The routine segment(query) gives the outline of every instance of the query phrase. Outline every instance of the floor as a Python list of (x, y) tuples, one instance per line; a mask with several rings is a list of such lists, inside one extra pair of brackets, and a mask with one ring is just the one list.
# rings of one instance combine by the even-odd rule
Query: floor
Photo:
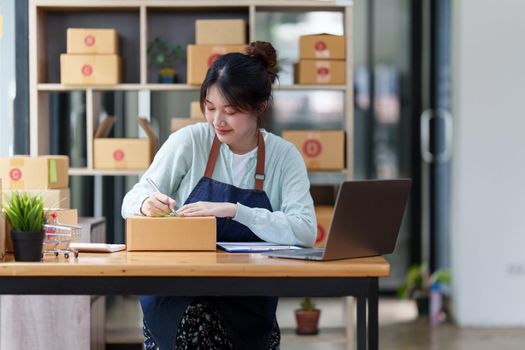
[[(525, 349), (525, 328), (460, 328), (449, 322), (442, 323), (437, 327), (430, 327), (428, 318), (418, 317), (416, 308), (414, 303), (410, 301), (402, 301), (390, 298), (381, 298), (379, 305), (380, 334), (379, 345), (380, 350), (435, 350), (439, 349), (450, 350), (467, 350), (490, 349), (504, 350)], [(113, 301), (108, 310), (107, 325), (113, 337), (120, 337), (120, 345), (111, 339), (107, 340), (114, 343), (107, 346), (106, 350), (131, 349), (141, 349), (140, 341), (141, 337), (140, 331), (141, 315), (136, 299), (125, 297), (119, 297)], [(321, 326), (326, 330), (324, 336), (330, 335), (331, 330), (337, 331), (337, 327), (343, 324), (344, 317), (342, 303), (332, 297), (324, 300), (317, 300), (318, 306), (322, 309)], [(282, 350), (348, 350), (344, 342), (316, 343), (313, 337), (288, 338), (288, 343), (282, 346)], [(282, 328), (293, 327), (292, 311), (296, 306), (297, 300), (289, 299), (280, 304), (279, 321)], [(120, 328), (121, 334), (115, 331)]]
[(525, 328), (461, 328), (457, 327), (452, 324), (443, 324), (436, 328), (429, 327), (428, 323), (428, 319), (419, 319), (414, 321), (387, 325), (380, 327), (380, 349), (385, 350), (428, 350), (478, 350), (482, 349), (493, 350), (518, 350), (525, 349)]

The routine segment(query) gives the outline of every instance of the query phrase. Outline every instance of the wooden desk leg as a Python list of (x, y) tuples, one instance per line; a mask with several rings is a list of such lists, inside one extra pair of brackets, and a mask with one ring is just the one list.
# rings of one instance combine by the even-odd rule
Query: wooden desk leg
[(378, 278), (370, 278), (370, 291), (368, 299), (368, 344), (370, 350), (378, 350)]
[(356, 311), (357, 315), (356, 319), (357, 335), (357, 350), (366, 350), (366, 337), (367, 333), (366, 310), (366, 297), (361, 296), (356, 298), (357, 302), (357, 309)]

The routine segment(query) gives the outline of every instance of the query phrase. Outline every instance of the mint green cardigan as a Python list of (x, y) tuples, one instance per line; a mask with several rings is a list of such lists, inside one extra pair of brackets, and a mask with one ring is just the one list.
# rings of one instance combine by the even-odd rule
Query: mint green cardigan
[[(301, 155), (293, 144), (273, 134), (266, 132), (265, 142), (266, 150), (264, 190), (269, 199), (274, 212), (259, 208), (251, 208), (238, 203), (237, 212), (233, 219), (247, 226), (262, 240), (282, 244), (312, 246), (316, 240), (317, 226), (313, 203), (309, 190), (310, 186), (306, 168)], [(142, 201), (154, 192), (146, 180), (148, 176), (156, 183), (160, 191), (171, 196), (180, 208), (203, 175), (215, 133), (208, 123), (198, 123), (181, 129), (171, 135), (157, 153), (152, 163), (140, 180), (125, 196), (122, 206), (122, 216), (140, 215), (139, 209)], [(232, 152), (227, 145), (222, 143), (212, 179), (226, 183), (232, 184)], [(250, 157), (239, 187), (253, 190), (256, 162), (256, 153)]]

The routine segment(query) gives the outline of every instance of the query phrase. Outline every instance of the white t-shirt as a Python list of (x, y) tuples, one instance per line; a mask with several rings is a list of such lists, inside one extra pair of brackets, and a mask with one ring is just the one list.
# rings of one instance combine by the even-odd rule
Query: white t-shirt
[[(252, 150), (247, 153), (241, 155), (233, 153), (231, 168), (233, 177), (232, 181), (234, 186), (239, 187), (241, 183), (243, 178), (248, 170), (247, 165), (250, 159), (250, 158), (258, 156), (257, 155), (258, 146)], [(264, 140), (266, 143), (267, 135), (265, 130), (262, 130)]]

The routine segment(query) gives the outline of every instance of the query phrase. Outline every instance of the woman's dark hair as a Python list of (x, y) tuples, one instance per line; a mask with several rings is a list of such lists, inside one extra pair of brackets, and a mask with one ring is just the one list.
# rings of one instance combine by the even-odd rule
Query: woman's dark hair
[(228, 103), (233, 107), (241, 111), (257, 112), (258, 118), (258, 125), (262, 125), (262, 115), (272, 96), (272, 85), (275, 81), (277, 77), (277, 60), (276, 51), (269, 42), (257, 41), (251, 43), (246, 47), (245, 54), (239, 53), (230, 53), (220, 56), (212, 65), (208, 70), (204, 81), (201, 86), (200, 93), (200, 103), (201, 109), (204, 113), (206, 96), (209, 88), (215, 84)]

